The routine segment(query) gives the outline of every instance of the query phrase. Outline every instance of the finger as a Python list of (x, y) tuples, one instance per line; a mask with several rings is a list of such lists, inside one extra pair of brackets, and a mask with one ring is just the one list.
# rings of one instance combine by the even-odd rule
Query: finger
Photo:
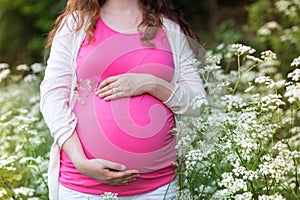
[(110, 184), (117, 185), (129, 184), (127, 183), (137, 180), (138, 176), (134, 175), (136, 176), (124, 177), (126, 178), (111, 179), (108, 181), (106, 181)]
[[(119, 93), (114, 93), (106, 96), (101, 98), (104, 98), (104, 100), (108, 101), (117, 99), (125, 97), (128, 97), (128, 95), (127, 95), (123, 92), (117, 92)], [(99, 94), (98, 96), (100, 97)]]
[(97, 159), (97, 160), (106, 167), (103, 167), (110, 170), (123, 171), (126, 169), (126, 166), (122, 164), (106, 160), (101, 159)]
[(111, 90), (104, 91), (100, 91), (95, 93), (98, 97), (103, 98), (113, 95), (115, 93), (113, 89), (109, 89)]
[(107, 175), (109, 178), (110, 182), (116, 182), (114, 183), (118, 182), (127, 181), (127, 182), (136, 180), (139, 176), (140, 178), (140, 174), (136, 173), (118, 172), (111, 172)]
[(98, 89), (101, 89), (110, 84), (118, 80), (120, 76), (121, 75), (116, 75), (118, 76), (112, 76), (107, 78), (100, 83)]
[(95, 92), (97, 95), (101, 93), (103, 93), (118, 87), (116, 83), (117, 82), (113, 82), (105, 86), (100, 89), (100, 86), (98, 87), (96, 92)]

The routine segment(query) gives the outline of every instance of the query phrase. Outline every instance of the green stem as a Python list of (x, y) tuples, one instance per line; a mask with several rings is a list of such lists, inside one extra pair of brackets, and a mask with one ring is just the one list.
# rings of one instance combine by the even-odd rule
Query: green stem
[(268, 183), (266, 175), (264, 175), (265, 183), (266, 181), (267, 194), (270, 195), (270, 191), (268, 185)]
[(251, 71), (256, 67), (257, 67), (259, 63), (255, 64), (246, 71), (247, 73)]
[(237, 57), (238, 67), (238, 78), (233, 90), (232, 94), (235, 94), (236, 91), (241, 79), (241, 65), (240, 60), (240, 56), (238, 53)]
[[(295, 193), (298, 194), (299, 182), (298, 177), (298, 173), (297, 166), (298, 166), (296, 161), (294, 157), (293, 160), (295, 168), (295, 185), (296, 183), (295, 189)], [(290, 151), (292, 151), (292, 150), (288, 142), (287, 141), (287, 145)]]
[(283, 189), (287, 192), (289, 193), (294, 197), (296, 198), (294, 199), (299, 199), (298, 195), (292, 190), (287, 188), (286, 185), (282, 184), (280, 184)]

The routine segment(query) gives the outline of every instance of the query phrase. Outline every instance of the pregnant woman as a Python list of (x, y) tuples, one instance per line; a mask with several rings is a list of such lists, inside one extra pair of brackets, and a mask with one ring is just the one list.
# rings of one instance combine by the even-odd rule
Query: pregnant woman
[(195, 39), (195, 35), (181, 18), (177, 10), (173, 8), (168, 0), (149, 1), (145, 0), (69, 0), (65, 12), (59, 16), (53, 29), (50, 33), (47, 47), (51, 48), (44, 79), (41, 85), (41, 111), (54, 139), (50, 154), (49, 177), (49, 199), (102, 199), (105, 192), (117, 193), (120, 199), (174, 199), (176, 195), (176, 169), (174, 165), (176, 161), (176, 138), (170, 133), (175, 126), (175, 114), (198, 116), (200, 112), (199, 108), (194, 108), (192, 104), (194, 98), (204, 97), (205, 93), (201, 80), (193, 67), (196, 50), (192, 49), (188, 38)]

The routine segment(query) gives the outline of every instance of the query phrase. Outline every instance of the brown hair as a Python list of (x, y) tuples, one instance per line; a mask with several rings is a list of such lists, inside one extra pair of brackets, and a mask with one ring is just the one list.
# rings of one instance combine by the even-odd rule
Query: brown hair
[[(141, 40), (146, 45), (152, 46), (151, 40), (156, 36), (157, 28), (152, 27), (161, 27), (162, 23), (161, 16), (163, 16), (170, 19), (179, 25), (185, 35), (187, 35), (190, 39), (198, 41), (196, 36), (185, 21), (182, 18), (179, 11), (171, 4), (170, 0), (139, 0), (143, 13), (143, 17), (142, 21), (139, 25), (139, 29), (145, 26)], [(53, 29), (49, 32), (46, 48), (50, 47), (53, 41), (54, 36), (57, 31), (62, 23), (64, 18), (71, 15), (74, 19), (77, 25), (75, 31), (79, 31), (83, 27), (84, 23), (84, 18), (87, 17), (91, 20), (86, 32), (89, 38), (90, 43), (93, 39), (93, 31), (95, 30), (97, 18), (98, 18), (100, 13), (100, 9), (104, 4), (107, 0), (68, 0), (66, 8), (64, 12), (58, 17), (56, 21)], [(75, 11), (80, 14), (78, 18), (74, 16)]]

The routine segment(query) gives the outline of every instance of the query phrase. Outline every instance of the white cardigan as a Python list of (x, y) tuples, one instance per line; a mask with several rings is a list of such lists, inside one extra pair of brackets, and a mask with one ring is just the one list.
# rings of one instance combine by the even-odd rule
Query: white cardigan
[[(47, 125), (54, 140), (50, 154), (50, 161), (48, 173), (49, 194), (50, 200), (58, 200), (58, 182), (60, 159), (60, 149), (64, 142), (72, 135), (77, 123), (76, 117), (72, 111), (74, 104), (76, 100), (75, 89), (77, 81), (76, 78), (76, 60), (79, 49), (86, 35), (84, 27), (79, 32), (74, 31), (75, 23), (73, 17), (68, 17), (54, 37), (45, 73), (45, 76), (41, 84), (40, 89), (41, 100), (40, 101), (40, 109)], [(193, 66), (194, 59), (193, 52), (189, 45), (186, 37), (181, 31), (179, 25), (168, 19), (163, 19), (163, 25), (171, 46), (175, 68), (175, 74), (172, 81), (176, 87), (168, 100), (163, 103), (171, 109), (175, 114), (179, 114), (193, 116), (200, 116), (200, 108), (195, 108), (190, 104), (195, 97), (205, 97), (205, 91), (200, 78)]]

